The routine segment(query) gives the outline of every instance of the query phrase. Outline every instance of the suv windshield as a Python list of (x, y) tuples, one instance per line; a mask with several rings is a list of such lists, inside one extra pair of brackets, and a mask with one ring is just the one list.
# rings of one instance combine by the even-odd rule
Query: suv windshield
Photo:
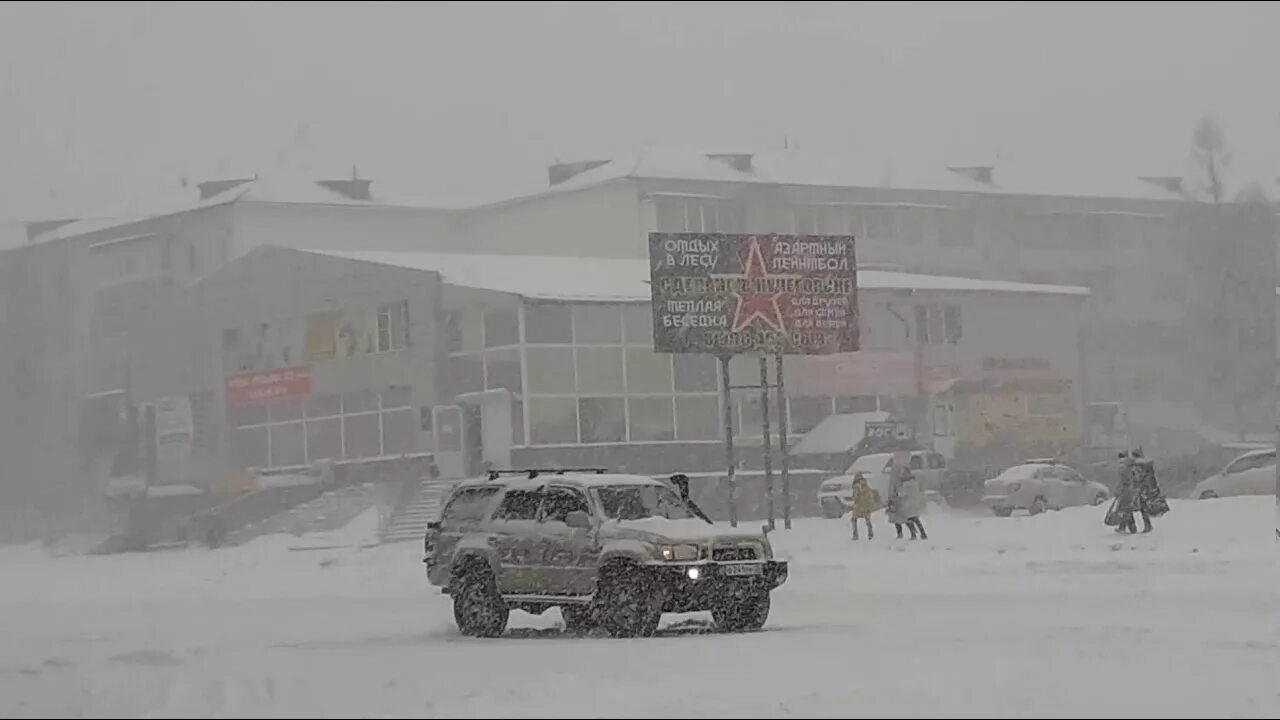
[(648, 485), (598, 487), (595, 492), (606, 518), (622, 520), (640, 520), (650, 518), (687, 519), (694, 516), (675, 492), (665, 487)]

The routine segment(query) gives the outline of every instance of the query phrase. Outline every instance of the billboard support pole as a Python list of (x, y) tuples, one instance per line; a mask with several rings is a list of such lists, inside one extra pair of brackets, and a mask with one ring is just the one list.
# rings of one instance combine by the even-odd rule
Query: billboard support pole
[(760, 379), (760, 396), (762, 416), (762, 443), (764, 478), (767, 517), (768, 521), (768, 527), (771, 531), (776, 528), (774, 493), (772, 469), (769, 405), (768, 360), (767, 355), (761, 355), (759, 359)]
[(789, 530), (792, 526), (791, 519), (792, 500), (791, 495), (789, 468), (788, 423), (787, 403), (784, 386), (783, 354), (779, 352), (775, 355), (776, 365), (776, 400), (778, 412), (781, 481), (783, 497), (783, 512), (784, 528)]
[(720, 355), (721, 369), (721, 400), (723, 411), (723, 426), (726, 456), (726, 465), (728, 492), (728, 500), (730, 523), (732, 527), (737, 527), (738, 521), (736, 500), (736, 462), (733, 438), (732, 405), (730, 387), (730, 354)]

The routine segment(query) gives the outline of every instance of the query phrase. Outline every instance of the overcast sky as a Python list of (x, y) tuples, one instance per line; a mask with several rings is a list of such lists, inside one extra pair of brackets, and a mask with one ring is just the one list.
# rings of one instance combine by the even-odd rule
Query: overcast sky
[(1280, 175), (1280, 95), (1274, 91), (1280, 60), (1280, 6), (1257, 4), (772, 4), (768, 3), (488, 4), (5, 4), (0, 12), (0, 220), (129, 212), (192, 181), (292, 168), (317, 176), (349, 173), (352, 165), (383, 186), (441, 203), (495, 198), (542, 188), (551, 160), (601, 157), (646, 146), (680, 146), (725, 152), (782, 146), (784, 136), (802, 152), (947, 163), (1013, 163), (1158, 175), (1182, 170), (1193, 125), (1207, 111), (1220, 117), (1241, 167), (1267, 177)]

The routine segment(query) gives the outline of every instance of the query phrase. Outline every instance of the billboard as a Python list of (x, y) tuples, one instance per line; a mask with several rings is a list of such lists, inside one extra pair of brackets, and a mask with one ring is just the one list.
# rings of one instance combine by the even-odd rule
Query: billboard
[(242, 406), (282, 398), (296, 398), (309, 396), (311, 392), (311, 383), (309, 367), (299, 366), (260, 372), (243, 373), (228, 377), (226, 381), (226, 403), (230, 406)]
[(701, 354), (776, 353), (815, 355), (852, 352), (859, 349), (855, 247), (853, 236), (815, 236), (676, 233), (650, 233), (649, 248), (655, 352)]

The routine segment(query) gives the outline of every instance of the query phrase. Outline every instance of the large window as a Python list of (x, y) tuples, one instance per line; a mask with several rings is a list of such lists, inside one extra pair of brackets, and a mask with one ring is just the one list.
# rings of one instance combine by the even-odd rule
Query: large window
[(568, 344), (573, 342), (573, 324), (570, 306), (558, 304), (529, 304), (525, 310), (525, 326), (526, 342), (532, 344)]
[(528, 393), (537, 393), (558, 394), (575, 392), (574, 354), (572, 348), (528, 347), (526, 351), (528, 374)]
[(623, 374), (623, 352), (621, 348), (580, 348), (576, 348), (577, 374), (577, 388), (580, 393), (601, 393), (620, 394), (624, 391)]
[(557, 444), (570, 444), (578, 442), (577, 401), (571, 397), (530, 397), (526, 400), (529, 410), (530, 440), (534, 445)]
[(385, 352), (406, 349), (409, 345), (409, 334), (408, 305), (407, 300), (380, 306), (377, 317), (377, 348), (379, 352)]
[(501, 309), (492, 309), (484, 311), (484, 345), (488, 348), (515, 345), (519, 343), (519, 322), (517, 312), (514, 308), (505, 308)]
[(520, 352), (518, 347), (491, 351), (485, 354), (484, 361), (486, 366), (485, 373), (485, 384), (488, 389), (504, 388), (518, 395), (522, 392), (522, 383), (520, 357)]
[(676, 391), (681, 393), (702, 392), (719, 392), (719, 387), (717, 361), (709, 356), (676, 354), (672, 356)]
[(626, 383), (628, 392), (651, 394), (671, 393), (673, 388), (671, 355), (658, 354), (647, 348), (631, 347), (626, 350)]
[(675, 399), (677, 428), (676, 433), (677, 440), (694, 441), (706, 441), (720, 439), (722, 423), (718, 399), (715, 395), (703, 396), (678, 396)]
[(628, 400), (630, 438), (632, 442), (666, 441), (675, 440), (673, 397), (633, 397)]
[(652, 351), (652, 313), (649, 304), (529, 302), (523, 309), (523, 327), (504, 334), (522, 337), (524, 342), (509, 348), (493, 348), (491, 313), (486, 316), (486, 348), (478, 352), (452, 354), (455, 388), (469, 388), (481, 381), (486, 389), (505, 388), (513, 392), (513, 442), (518, 445), (605, 444), (632, 442), (714, 441), (719, 437), (718, 404), (719, 375), (716, 360), (707, 357), (659, 354)]
[(263, 405), (228, 408), (228, 420), (232, 427), (232, 456), (239, 466), (266, 468), (295, 467), (326, 459), (363, 458), (408, 454), (431, 449), (424, 446), (417, 408), (412, 407), (412, 390), (405, 386), (391, 386), (379, 392), (364, 390), (338, 395), (316, 395), (305, 399), (285, 398)]
[(627, 437), (626, 430), (625, 400), (620, 397), (591, 397), (579, 399), (579, 419), (581, 443), (616, 443), (625, 441)]
[(622, 321), (619, 307), (615, 305), (579, 305), (573, 307), (574, 341), (576, 345), (603, 344), (621, 344)]
[(957, 344), (963, 335), (961, 306), (954, 304), (928, 304), (915, 306), (915, 323), (918, 340), (926, 345)]
[(704, 198), (669, 196), (654, 197), (657, 231), (662, 232), (705, 232), (740, 233), (745, 231), (746, 213), (744, 206), (715, 198)]

